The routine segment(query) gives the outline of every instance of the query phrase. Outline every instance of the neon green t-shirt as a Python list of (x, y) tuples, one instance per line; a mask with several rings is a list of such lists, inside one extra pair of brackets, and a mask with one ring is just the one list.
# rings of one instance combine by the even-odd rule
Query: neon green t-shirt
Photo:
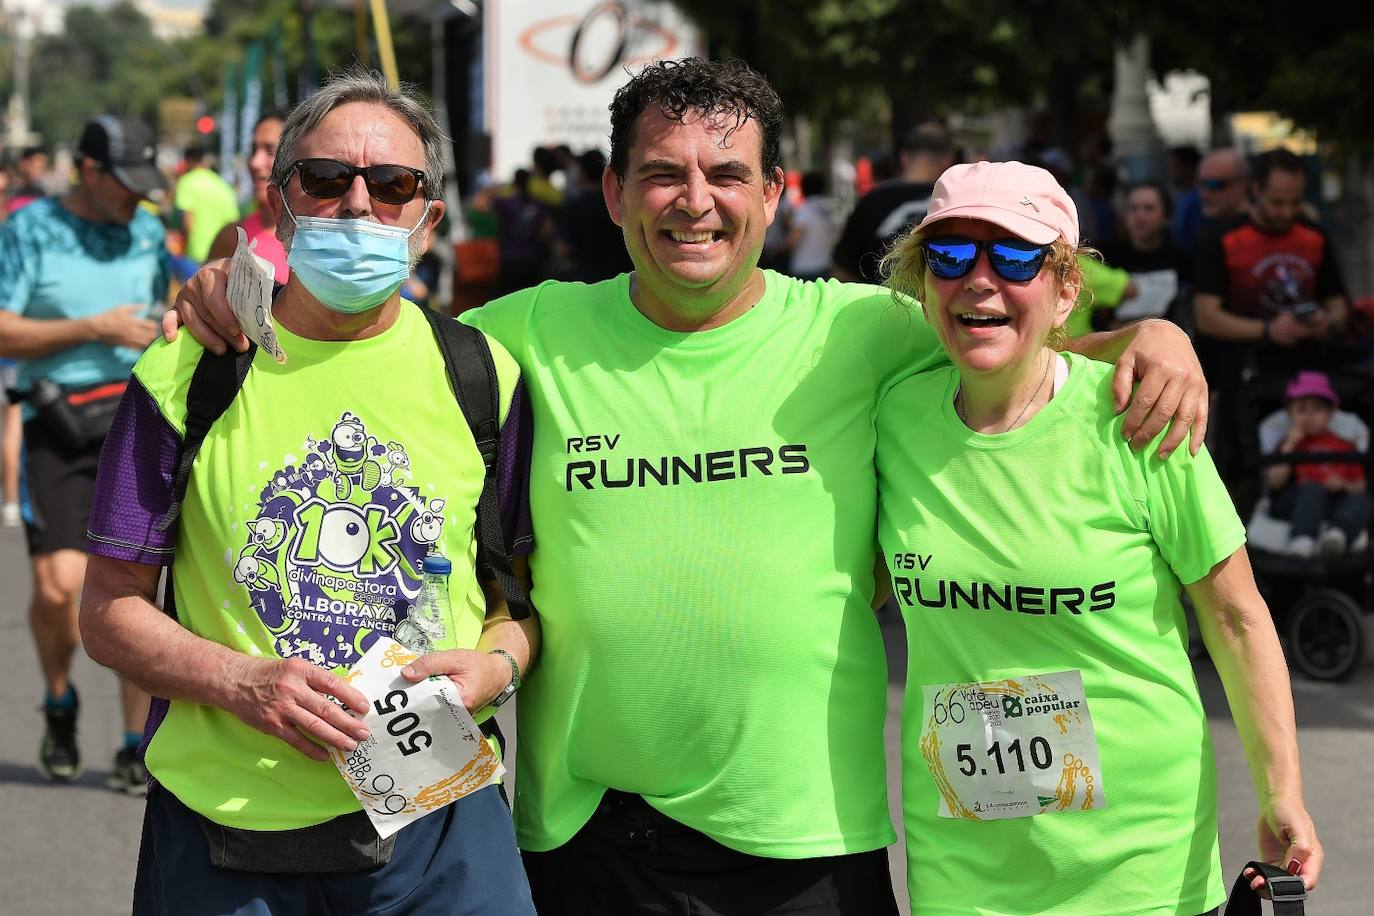
[(198, 262), (205, 260), (217, 234), (226, 226), (239, 220), (240, 212), (234, 190), (222, 177), (208, 168), (200, 167), (188, 171), (176, 181), (174, 204), (176, 209), (190, 214), (191, 218), (186, 243), (186, 256)]
[(919, 312), (896, 305), (887, 289), (834, 282), (806, 283), (765, 271), (766, 294), (750, 311), (721, 328), (695, 333), (668, 332), (645, 318), (629, 299), (629, 274), (597, 284), (548, 283), (463, 314), (517, 355), (535, 419), (530, 513), (539, 539), (530, 563), (543, 640), (540, 661), (521, 690), (515, 812), (520, 846), (537, 852), (561, 846), (587, 822), (607, 787), (639, 794), (663, 813), (745, 853), (784, 858), (814, 857), (877, 849), (895, 840), (887, 810), (882, 731), (886, 706), (886, 659), (871, 602), (876, 510), (873, 413), (879, 391), (897, 376), (945, 358)]
[[(432, 545), (454, 565), (449, 584), (449, 647), (475, 647), (485, 615), (485, 600), (475, 576), (474, 512), (483, 481), (482, 460), (451, 390), (430, 326), (415, 306), (403, 305), (395, 325), (375, 337), (341, 343), (300, 338), (278, 324), (278, 334), (289, 361), (280, 366), (260, 348), (239, 394), (205, 440), (195, 464), (181, 513), (175, 549), (175, 597), (180, 623), (201, 637), (259, 657), (300, 657), (340, 674), (381, 634), (389, 635), (420, 592), (419, 563)], [(225, 710), (174, 700), (146, 753), (149, 771), (188, 807), (222, 824), (243, 829), (281, 830), (313, 825), (360, 807), (333, 764), (311, 760), (279, 740), (254, 730)], [(133, 370), (167, 421), (184, 436), (186, 391), (203, 349), (185, 333), (174, 344), (155, 343)], [(518, 368), (500, 345), (492, 342), (504, 418), (518, 378)]]
[[(1244, 530), (1206, 452), (1192, 459), (1184, 448), (1162, 463), (1152, 449), (1135, 453), (1122, 438), (1110, 391), (1111, 367), (1070, 354), (1070, 377), (1051, 402), (1021, 428), (993, 437), (970, 431), (952, 407), (959, 374), (952, 367), (901, 381), (884, 396), (877, 413), (881, 543), (908, 626), (909, 670), (903, 717), (904, 809), (913, 914), (1190, 914), (1204, 912), (1224, 901), (1217, 842), (1215, 766), (1206, 721), (1186, 651), (1186, 621), (1179, 600), (1180, 583), (1194, 583), (1244, 543)], [(922, 755), (923, 686), (1008, 679), (1078, 669), (1097, 742), (1106, 807), (1003, 819), (966, 820), (939, 816), (942, 795)]]
[(1126, 271), (1108, 266), (1095, 257), (1080, 255), (1078, 260), (1083, 272), (1083, 289), (1065, 325), (1065, 330), (1070, 338), (1080, 337), (1092, 331), (1091, 313), (1098, 309), (1115, 307), (1119, 305), (1126, 288), (1130, 281), (1130, 274)]

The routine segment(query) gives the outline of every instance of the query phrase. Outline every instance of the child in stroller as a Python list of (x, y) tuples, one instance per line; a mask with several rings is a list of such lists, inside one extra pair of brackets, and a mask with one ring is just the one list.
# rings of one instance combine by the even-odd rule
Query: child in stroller
[[(1264, 470), (1270, 497), (1270, 512), (1274, 517), (1292, 523), (1286, 553), (1307, 558), (1319, 550), (1325, 556), (1365, 549), (1372, 502), (1366, 486), (1364, 467), (1357, 461), (1346, 463), (1318, 463), (1274, 464)], [(1356, 415), (1338, 412), (1340, 400), (1327, 374), (1311, 370), (1299, 372), (1285, 388), (1285, 411), (1288, 428), (1275, 448), (1266, 448), (1266, 429), (1261, 426), (1261, 449), (1279, 454), (1308, 453), (1359, 453), (1368, 449), (1368, 428)], [(1282, 418), (1272, 419), (1268, 438), (1272, 438), (1283, 425)]]
[[(1374, 422), (1374, 381), (1365, 375), (1303, 371), (1292, 377), (1257, 377), (1241, 392), (1236, 419), (1246, 466), (1236, 484), (1238, 506), (1254, 508), (1247, 529), (1252, 561), (1261, 590), (1275, 614), (1294, 665), (1312, 678), (1337, 680), (1349, 677), (1361, 664), (1364, 653), (1363, 615), (1374, 606), (1374, 576), (1368, 535), (1372, 501), (1366, 486), (1367, 475), (1374, 472), (1370, 450), (1370, 429)], [(1247, 488), (1246, 480), (1265, 487), (1263, 495)]]

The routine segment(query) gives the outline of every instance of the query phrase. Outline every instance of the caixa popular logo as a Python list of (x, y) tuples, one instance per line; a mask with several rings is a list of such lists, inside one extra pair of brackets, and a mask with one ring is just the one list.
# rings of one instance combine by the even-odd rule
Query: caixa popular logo
[(567, 68), (580, 83), (595, 84), (621, 68), (672, 57), (683, 39), (637, 3), (609, 1), (592, 4), (583, 14), (568, 14), (541, 20), (523, 31), (519, 38), (520, 48), (540, 60)]

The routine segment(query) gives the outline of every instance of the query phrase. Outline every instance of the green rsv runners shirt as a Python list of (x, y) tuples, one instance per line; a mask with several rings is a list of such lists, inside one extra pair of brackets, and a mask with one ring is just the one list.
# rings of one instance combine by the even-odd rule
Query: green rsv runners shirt
[[(278, 336), (289, 360), (280, 366), (260, 347), (241, 390), (207, 437), (194, 465), (175, 540), (175, 599), (179, 621), (196, 635), (261, 658), (302, 658), (336, 673), (344, 673), (380, 635), (390, 635), (421, 590), (420, 562), (432, 546), (454, 564), (449, 584), (449, 648), (476, 646), (487, 606), (475, 573), (474, 513), (484, 477), (482, 460), (453, 395), (431, 327), (416, 307), (403, 304), (395, 324), (376, 337), (340, 342), (301, 338), (278, 324)], [(360, 808), (332, 762), (317, 762), (219, 708), (173, 700), (146, 753), (151, 774), (192, 810), (226, 826), (257, 830), (282, 830), (308, 826)], [(134, 375), (179, 437), (185, 433), (186, 390), (203, 349), (185, 333), (174, 344), (156, 343), (135, 366)], [(503, 419), (509, 410), (519, 371), (503, 347), (491, 343), (499, 378)]]
[(766, 293), (752, 309), (723, 327), (694, 333), (669, 332), (646, 319), (630, 301), (628, 274), (596, 284), (550, 283), (509, 296), (462, 316), (501, 342), (519, 359), (534, 418), (530, 512), (539, 540), (531, 559), (533, 594), (542, 625), (542, 657), (521, 690), (515, 815), (521, 848), (540, 852), (562, 845), (587, 822), (607, 787), (641, 795), (664, 814), (745, 853), (785, 858), (819, 857), (879, 848), (895, 840), (887, 809), (882, 735), (886, 704), (886, 659), (871, 602), (876, 510), (874, 411), (878, 393), (898, 376), (944, 359), (920, 312), (895, 304), (887, 289), (834, 282), (806, 283), (765, 271)]
[[(1070, 354), (1070, 377), (1052, 401), (1021, 428), (991, 437), (967, 429), (953, 409), (958, 373), (951, 367), (900, 381), (882, 399), (878, 416), (881, 544), (908, 627), (909, 671), (903, 718), (903, 789), (911, 911), (920, 914), (1195, 914), (1224, 901), (1218, 855), (1215, 768), (1206, 720), (1186, 650), (1187, 632), (1179, 584), (1196, 582), (1244, 543), (1243, 528), (1206, 452), (1193, 458), (1182, 448), (1166, 461), (1131, 449), (1112, 406), (1111, 367)], [(1074, 669), (1080, 672), (1100, 757), (1105, 808), (996, 820), (964, 820), (939, 816), (941, 796), (918, 744), (924, 726), (922, 686), (1007, 679)]]

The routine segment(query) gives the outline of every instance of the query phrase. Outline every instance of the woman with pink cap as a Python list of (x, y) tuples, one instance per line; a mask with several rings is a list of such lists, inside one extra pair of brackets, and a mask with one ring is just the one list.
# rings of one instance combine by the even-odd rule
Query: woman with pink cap
[(1124, 438), (1113, 403), (1111, 368), (1062, 352), (1063, 328), (1080, 289), (1078, 216), (1072, 201), (1047, 171), (1015, 162), (954, 165), (937, 182), (926, 218), (888, 254), (891, 286), (919, 301), (954, 365), (900, 381), (885, 394), (877, 412), (881, 544), (909, 629), (909, 672), (904, 711), (904, 806), (912, 913), (1202, 914), (1225, 900), (1217, 838), (1216, 773), (1205, 715), (1190, 664), (1180, 586), (1186, 588), (1233, 709), (1260, 799), (1259, 854), (1315, 887), (1324, 856), (1303, 800), (1294, 717), (1287, 671), (1267, 607), (1257, 591), (1244, 547), (1245, 532), (1207, 454), (1136, 452)]

